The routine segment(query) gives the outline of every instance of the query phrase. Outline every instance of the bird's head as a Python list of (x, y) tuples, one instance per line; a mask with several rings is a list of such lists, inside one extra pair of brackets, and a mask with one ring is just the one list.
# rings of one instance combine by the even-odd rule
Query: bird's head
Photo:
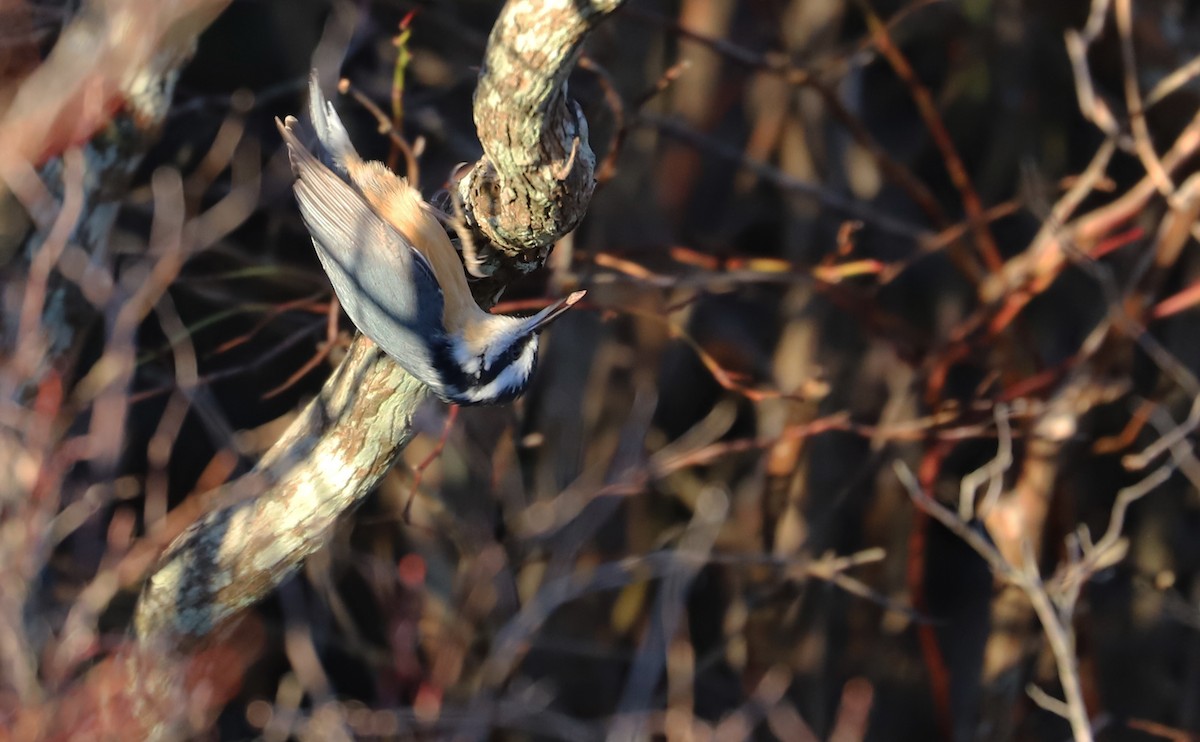
[(582, 298), (586, 291), (577, 291), (530, 317), (522, 318), (500, 315), (488, 315), (487, 320), (472, 324), (461, 333), (446, 336), (443, 352), (437, 354), (434, 365), (443, 382), (440, 394), (447, 401), (461, 405), (497, 404), (513, 400), (525, 390), (536, 367), (539, 332)]

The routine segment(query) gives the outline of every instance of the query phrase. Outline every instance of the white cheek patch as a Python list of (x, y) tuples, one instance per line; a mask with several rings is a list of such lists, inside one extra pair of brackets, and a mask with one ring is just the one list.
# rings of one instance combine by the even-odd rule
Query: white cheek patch
[(476, 403), (503, 397), (513, 390), (523, 391), (533, 370), (533, 364), (536, 357), (536, 344), (530, 343), (525, 349), (515, 363), (507, 367), (494, 379), (486, 385), (468, 388), (459, 395), (462, 399)]

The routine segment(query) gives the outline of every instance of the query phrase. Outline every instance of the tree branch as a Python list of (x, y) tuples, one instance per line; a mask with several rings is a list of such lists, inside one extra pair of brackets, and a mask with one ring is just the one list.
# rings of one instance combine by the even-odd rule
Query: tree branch
[(588, 125), (578, 105), (568, 98), (566, 79), (574, 65), (585, 37), (601, 20), (621, 6), (625, 0), (509, 0), (491, 33), (474, 101), (474, 117), (485, 155), (459, 180), (458, 189), (467, 225), (489, 241), (498, 253), (483, 256), (482, 275), (504, 274), (501, 269), (527, 273), (541, 266), (554, 242), (577, 226), (585, 214), (593, 191), (596, 159), (588, 141)]
[[(425, 390), (361, 334), (318, 398), (312, 402), (252, 472), (227, 486), (222, 496), (234, 501), (195, 524), (172, 544), (146, 586), (136, 610), (135, 629), (140, 642), (149, 643), (170, 638), (187, 647), (276, 587), (322, 545), (337, 517), (359, 503), (382, 479), (412, 436), (412, 415), (425, 397)], [(621, 4), (620, 0), (583, 4), (567, 0), (514, 0), (505, 6), (492, 33), (475, 100), (475, 119), (485, 153), (461, 184), (468, 219), (504, 249), (491, 256), (491, 275), (510, 275), (540, 266), (558, 238), (575, 227), (585, 212), (592, 192), (595, 158), (587, 142), (587, 125), (577, 106), (566, 99), (565, 81), (586, 34)]]
[(225, 505), (196, 522), (170, 546), (147, 585), (137, 607), (134, 627), (141, 640), (164, 634), (186, 640), (201, 638), (216, 626), (264, 596), (323, 545), (338, 516), (360, 502), (385, 475), (413, 435), (412, 416), (425, 397), (425, 388), (361, 336), (322, 390), (250, 473), (226, 486), (217, 498)]

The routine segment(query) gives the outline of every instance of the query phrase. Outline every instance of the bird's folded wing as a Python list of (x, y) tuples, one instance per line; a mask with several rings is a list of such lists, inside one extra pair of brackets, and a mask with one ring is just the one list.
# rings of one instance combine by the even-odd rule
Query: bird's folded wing
[(292, 117), (277, 123), (288, 149), (292, 169), (296, 179), (294, 190), (305, 225), (312, 236), (319, 257), (344, 308), (360, 330), (419, 377), (425, 369), (410, 368), (406, 361), (428, 358), (424, 348), (411, 347), (413, 343), (428, 344), (430, 334), (442, 333), (444, 297), (428, 261), (396, 230), (383, 220), (355, 189), (324, 165), (301, 143), (295, 133), (296, 120)]

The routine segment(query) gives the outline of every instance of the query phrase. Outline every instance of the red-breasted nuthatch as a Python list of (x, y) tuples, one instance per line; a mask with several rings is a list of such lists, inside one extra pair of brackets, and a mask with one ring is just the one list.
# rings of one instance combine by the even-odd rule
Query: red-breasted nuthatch
[(363, 333), (444, 401), (464, 405), (510, 402), (525, 390), (536, 364), (539, 331), (581, 299), (585, 292), (579, 290), (527, 319), (492, 314), (481, 309), (471, 296), (460, 260), (447, 235), (417, 190), (378, 161), (365, 161), (357, 154), (336, 112), (321, 94), (314, 71), (310, 84), (310, 112), (318, 141), (311, 152), (296, 136), (297, 119), (275, 120), (287, 147), (295, 179), (294, 194), (320, 260), (345, 311)]

